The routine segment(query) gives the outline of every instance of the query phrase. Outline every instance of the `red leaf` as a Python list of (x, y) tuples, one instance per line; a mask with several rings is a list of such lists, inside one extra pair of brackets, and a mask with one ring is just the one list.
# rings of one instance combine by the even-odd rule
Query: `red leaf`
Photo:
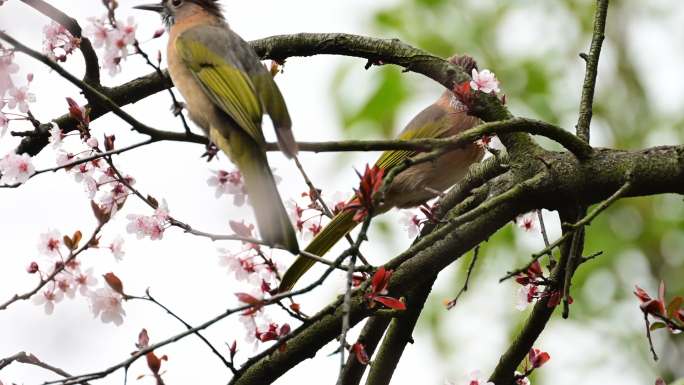
[(125, 295), (123, 291), (123, 286), (122, 282), (114, 273), (110, 272), (103, 275), (103, 276), (107, 284), (116, 292), (122, 295)]
[(155, 375), (159, 374), (160, 366), (161, 368), (161, 359), (156, 356), (153, 352), (148, 352), (146, 355), (146, 360), (149, 368)]
[(406, 310), (406, 306), (404, 302), (399, 299), (393, 298), (394, 297), (380, 296), (376, 296), (372, 297), (372, 299), (377, 302), (382, 304), (387, 307), (396, 310)]
[(665, 316), (665, 308), (664, 303), (659, 300), (652, 299), (649, 301), (645, 302), (640, 305), (640, 308), (645, 312), (649, 314)]
[(641, 302), (646, 302), (651, 300), (650, 296), (646, 291), (639, 287), (640, 286), (635, 285), (635, 289), (634, 293), (638, 298)]
[(538, 368), (544, 365), (548, 361), (550, 360), (550, 356), (547, 352), (543, 352), (538, 349), (532, 348), (528, 355), (529, 361), (533, 368)]
[(285, 336), (290, 333), (291, 329), (291, 326), (287, 323), (286, 323), (281, 326), (279, 333), (280, 337)]
[(354, 353), (358, 362), (363, 365), (367, 365), (368, 364), (370, 360), (368, 355), (363, 344), (357, 342), (353, 345), (352, 346), (352, 350)]
[(681, 306), (684, 302), (684, 298), (680, 297), (682, 296), (678, 296), (672, 299), (672, 300), (667, 307), (667, 314), (669, 318), (674, 318), (677, 312)]
[(239, 301), (244, 303), (247, 304), (254, 305), (259, 304), (260, 300), (253, 296), (247, 293), (235, 293), (235, 294)]
[(374, 274), (371, 281), (371, 294), (376, 294), (384, 292), (387, 288), (392, 272), (391, 270), (386, 270), (382, 265)]

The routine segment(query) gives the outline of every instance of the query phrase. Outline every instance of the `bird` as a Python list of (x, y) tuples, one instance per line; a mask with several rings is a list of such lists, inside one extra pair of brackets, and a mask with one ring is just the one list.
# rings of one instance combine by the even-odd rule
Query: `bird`
[[(484, 147), (475, 143), (470, 143), (464, 147), (447, 152), (432, 162), (419, 163), (397, 174), (386, 191), (383, 204), (374, 210), (374, 214), (380, 214), (394, 208), (408, 208), (418, 206), (433, 198), (463, 178), (471, 164), (478, 162), (484, 157)], [(407, 140), (425, 138), (443, 138), (455, 135), (480, 123), (480, 119), (467, 114), (466, 108), (451, 90), (446, 89), (435, 102), (422, 110), (407, 124), (397, 138)], [(318, 233), (305, 249), (305, 252), (321, 257), (360, 222), (354, 219), (355, 210), (339, 210), (329, 224)], [(314, 265), (315, 260), (304, 255), (300, 255), (285, 273), (277, 291), (282, 293), (291, 290), (299, 279)], [(394, 150), (383, 152), (374, 165), (379, 170), (389, 171), (393, 167), (402, 163), (405, 159), (418, 155), (416, 151)], [(477, 65), (473, 59), (465, 55), (454, 55), (448, 59), (450, 63), (461, 67), (469, 74)], [(353, 198), (347, 202), (353, 202)]]
[(283, 97), (271, 74), (265, 67), (252, 47), (229, 27), (217, 0), (163, 0), (159, 3), (139, 5), (133, 8), (155, 12), (161, 15), (168, 32), (167, 56), (169, 76), (185, 100), (185, 106), (192, 121), (201, 128), (211, 141), (235, 163), (243, 177), (249, 199), (254, 211), (258, 230), (262, 240), (270, 245), (282, 247), (295, 254), (299, 251), (296, 234), (279, 194), (264, 150), (265, 140), (262, 128), (263, 115), (268, 114), (274, 126), (280, 150), (289, 158), (296, 156), (298, 148), (292, 132), (292, 122)]

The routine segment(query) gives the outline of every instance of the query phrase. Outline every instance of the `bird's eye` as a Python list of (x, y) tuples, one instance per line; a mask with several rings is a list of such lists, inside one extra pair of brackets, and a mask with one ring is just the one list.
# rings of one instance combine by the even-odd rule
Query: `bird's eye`
[(172, 0), (172, 2), (171, 2), (174, 7), (178, 7), (182, 5), (183, 1), (184, 0)]

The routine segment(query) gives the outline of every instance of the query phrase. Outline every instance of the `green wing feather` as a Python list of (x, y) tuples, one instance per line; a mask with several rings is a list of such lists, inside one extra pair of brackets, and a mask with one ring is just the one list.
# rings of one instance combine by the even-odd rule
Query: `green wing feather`
[(263, 112), (261, 103), (256, 93), (255, 86), (247, 73), (230, 64), (213, 52), (205, 44), (182, 34), (176, 40), (176, 46), (178, 53), (212, 101), (227, 114), (258, 143), (264, 143), (264, 138), (261, 129), (261, 120)]
[[(410, 121), (398, 137), (398, 139), (407, 140), (423, 138), (439, 138), (446, 135), (451, 127), (449, 120), (450, 118), (449, 113), (438, 105), (432, 104), (423, 110)], [(377, 161), (375, 166), (388, 170), (404, 161), (406, 159), (416, 155), (418, 152), (402, 150), (400, 151), (394, 150), (383, 152)]]

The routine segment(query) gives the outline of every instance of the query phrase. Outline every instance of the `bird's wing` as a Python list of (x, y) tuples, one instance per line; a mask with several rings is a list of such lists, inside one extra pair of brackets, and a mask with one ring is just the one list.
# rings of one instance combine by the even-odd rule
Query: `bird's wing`
[(231, 47), (234, 52), (238, 52), (237, 58), (246, 70), (255, 87), (257, 95), (260, 100), (265, 111), (272, 120), (281, 150), (289, 157), (296, 155), (297, 151), (297, 146), (291, 129), (292, 125), (291, 119), (284, 99), (270, 71), (268, 71), (252, 47), (233, 31), (228, 28), (227, 33), (231, 43)]
[(236, 57), (236, 53), (231, 53), (222, 45), (229, 43), (222, 29), (209, 27), (195, 27), (181, 34), (174, 42), (179, 55), (212, 101), (217, 106), (232, 118), (238, 126), (244, 130), (258, 143), (264, 143), (264, 138), (261, 129), (261, 120), (263, 112), (261, 103), (257, 95), (255, 86), (241, 62)]
[[(448, 121), (450, 118), (449, 112), (438, 105), (432, 104), (423, 110), (412, 119), (406, 126), (397, 139), (409, 140), (423, 138), (439, 138), (445, 135), (449, 130), (451, 125)], [(376, 163), (376, 165), (383, 169), (390, 169), (404, 161), (406, 159), (416, 155), (417, 151), (401, 150), (384, 151)]]

